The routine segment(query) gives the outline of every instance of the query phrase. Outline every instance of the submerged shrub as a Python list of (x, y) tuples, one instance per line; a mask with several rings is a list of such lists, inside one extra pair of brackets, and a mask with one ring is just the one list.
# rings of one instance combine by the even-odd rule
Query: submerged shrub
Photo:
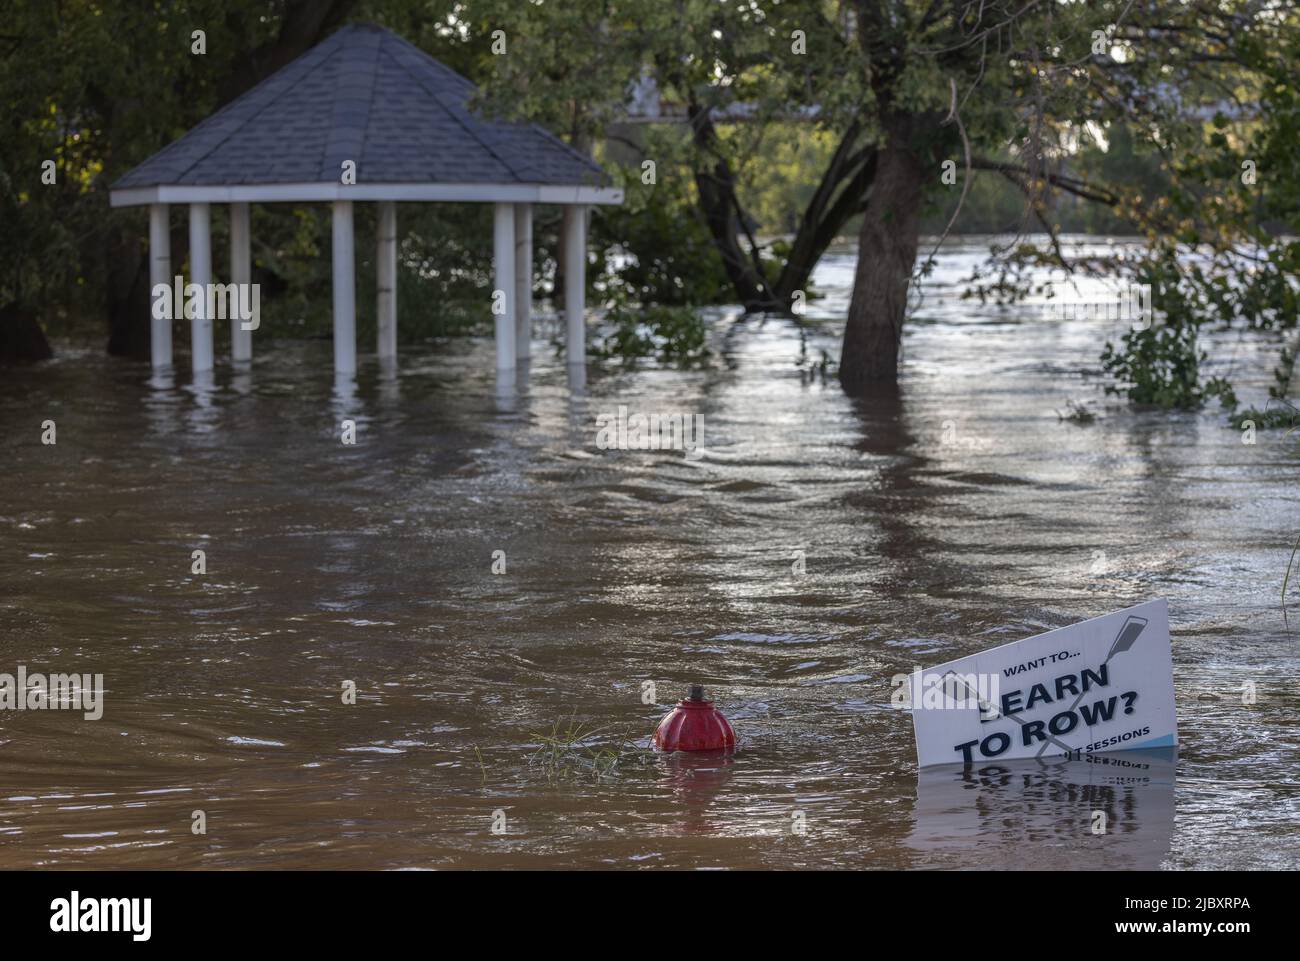
[(590, 349), (595, 356), (631, 365), (643, 359), (652, 359), (664, 364), (687, 367), (704, 363), (711, 356), (707, 344), (707, 328), (704, 318), (693, 308), (658, 305), (638, 307), (617, 299), (605, 317), (609, 329)]

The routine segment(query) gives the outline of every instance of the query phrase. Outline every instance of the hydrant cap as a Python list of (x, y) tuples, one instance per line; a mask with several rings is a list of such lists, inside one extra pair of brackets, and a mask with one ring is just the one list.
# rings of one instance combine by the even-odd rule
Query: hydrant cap
[(663, 752), (682, 751), (706, 751), (731, 749), (735, 744), (735, 732), (724, 716), (705, 698), (703, 685), (690, 685), (688, 698), (678, 703), (674, 709), (660, 721), (654, 735), (654, 745)]

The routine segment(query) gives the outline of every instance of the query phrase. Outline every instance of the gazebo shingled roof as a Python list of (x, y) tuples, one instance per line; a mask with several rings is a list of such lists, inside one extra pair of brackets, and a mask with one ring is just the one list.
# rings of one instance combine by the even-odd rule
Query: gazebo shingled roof
[(339, 183), (341, 164), (349, 160), (356, 162), (358, 184), (457, 184), (609, 186), (609, 179), (598, 166), (538, 125), (487, 119), (472, 112), (467, 104), (477, 88), (468, 80), (388, 30), (371, 24), (353, 24), (340, 30), (208, 118), (119, 179), (111, 188), (124, 201), (135, 188), (167, 186), (214, 186)]
[[(172, 317), (158, 308), (161, 292), (171, 283), (170, 204), (188, 204), (190, 287), (207, 292), (191, 320), (192, 367), (197, 376), (214, 368), (213, 319), (221, 319), (230, 291), (251, 288), (250, 202), (329, 202), (332, 206), (333, 305), (335, 372), (349, 377), (357, 371), (353, 202), (378, 202), (376, 265), (378, 356), (382, 364), (396, 359), (397, 202), (464, 201), (493, 203), (494, 289), (491, 293), (498, 372), (508, 373), (529, 356), (531, 330), (533, 205), (563, 205), (564, 304), (570, 383), (579, 387), (585, 379), (584, 281), (587, 207), (622, 203), (623, 195), (597, 165), (537, 125), (486, 118), (470, 110), (475, 85), (388, 30), (368, 23), (342, 28), (126, 174), (109, 189), (113, 207), (150, 206), (150, 279), (155, 298), (151, 329), (153, 365), (160, 370), (172, 366)], [(212, 284), (210, 204), (229, 205), (231, 285)], [(237, 364), (251, 361), (254, 322), (231, 324), (231, 360)]]

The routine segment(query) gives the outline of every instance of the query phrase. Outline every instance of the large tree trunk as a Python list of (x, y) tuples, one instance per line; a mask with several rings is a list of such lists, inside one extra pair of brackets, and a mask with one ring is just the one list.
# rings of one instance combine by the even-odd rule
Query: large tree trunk
[(904, 118), (885, 125), (888, 141), (879, 153), (870, 198), (865, 211), (859, 237), (859, 256), (840, 360), (840, 381), (846, 393), (863, 394), (874, 384), (896, 381), (900, 346), (910, 279), (914, 268), (918, 245), (925, 172), (910, 142), (911, 123)]

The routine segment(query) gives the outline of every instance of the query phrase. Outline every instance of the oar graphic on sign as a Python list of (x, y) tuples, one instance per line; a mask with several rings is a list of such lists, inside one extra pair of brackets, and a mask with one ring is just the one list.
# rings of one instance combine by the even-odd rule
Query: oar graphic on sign
[(1105, 663), (1109, 662), (1115, 655), (1125, 652), (1131, 648), (1148, 623), (1146, 618), (1131, 615), (1127, 618), (1111, 648), (1107, 656)]
[[(1130, 615), (1123, 624), (1110, 649), (1102, 666), (1107, 666), (1114, 657), (1131, 649), (1148, 624), (1147, 618)], [(1086, 691), (1080, 693), (1070, 706), (1069, 710), (1073, 711), (1086, 695)], [(1049, 742), (1044, 742), (1036, 757), (1041, 758), (1047, 747)], [(1066, 748), (1067, 753), (1072, 753), (1072, 749)]]

